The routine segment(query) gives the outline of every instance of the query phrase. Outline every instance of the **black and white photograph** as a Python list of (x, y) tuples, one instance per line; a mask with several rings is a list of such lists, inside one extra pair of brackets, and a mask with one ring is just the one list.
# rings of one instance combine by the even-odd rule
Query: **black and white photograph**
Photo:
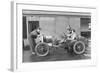
[(36, 10), (31, 10), (23, 9), (22, 12), (22, 59), (23, 63), (38, 62), (48, 62), (55, 61), (65, 61), (82, 60), (86, 60), (91, 59), (91, 13), (87, 12), (74, 12), (54, 11)]
[(15, 71), (15, 70), (19, 71), (36, 70), (55, 69), (60, 68), (58, 69), (65, 68), (74, 67), (89, 66), (96, 65), (96, 58), (97, 60), (96, 51), (97, 51), (96, 46), (96, 40), (94, 39), (97, 39), (95, 34), (96, 24), (96, 8), (94, 7), (83, 7), (63, 5), (52, 5), (40, 4), (36, 4), (29, 2), (15, 2), (13, 3), (12, 3), (14, 7), (12, 9), (12, 33), (12, 48), (11, 52), (12, 56), (11, 61), (11, 69)]

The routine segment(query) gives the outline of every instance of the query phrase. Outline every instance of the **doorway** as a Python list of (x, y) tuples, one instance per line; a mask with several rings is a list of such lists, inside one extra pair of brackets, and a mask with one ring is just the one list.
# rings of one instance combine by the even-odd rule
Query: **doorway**
[(30, 31), (31, 32), (37, 28), (39, 27), (39, 21), (28, 21), (28, 32), (30, 35)]

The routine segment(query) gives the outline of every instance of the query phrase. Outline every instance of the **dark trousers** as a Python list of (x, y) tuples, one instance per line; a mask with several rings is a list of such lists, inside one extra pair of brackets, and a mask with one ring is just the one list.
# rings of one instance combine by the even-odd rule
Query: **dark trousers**
[(36, 39), (36, 35), (31, 35), (31, 41), (32, 51), (35, 52), (35, 48), (36, 44), (35, 39)]

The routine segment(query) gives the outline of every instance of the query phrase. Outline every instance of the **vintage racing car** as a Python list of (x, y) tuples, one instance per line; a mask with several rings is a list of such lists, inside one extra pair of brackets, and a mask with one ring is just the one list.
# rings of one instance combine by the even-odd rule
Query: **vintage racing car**
[(73, 54), (80, 55), (85, 53), (86, 49), (86, 48), (88, 45), (88, 40), (85, 38), (81, 36), (77, 36), (73, 39), (67, 39), (69, 38), (64, 32), (63, 39), (59, 40), (53, 36), (39, 35), (36, 40), (36, 45), (34, 49), (35, 50), (35, 54), (38, 56), (45, 56), (49, 54), (51, 49), (53, 48), (51, 47), (56, 48), (61, 47), (62, 50), (62, 48), (66, 49), (67, 52), (71, 54)]

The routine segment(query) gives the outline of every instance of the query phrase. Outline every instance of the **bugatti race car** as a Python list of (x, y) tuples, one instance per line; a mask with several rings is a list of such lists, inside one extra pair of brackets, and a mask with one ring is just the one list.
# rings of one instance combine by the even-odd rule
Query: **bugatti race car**
[(73, 54), (80, 55), (85, 53), (86, 49), (87, 45), (88, 47), (87, 43), (89, 43), (86, 41), (88, 40), (83, 37), (78, 37), (73, 40), (67, 39), (68, 37), (65, 35), (64, 39), (60, 40), (56, 39), (55, 37), (55, 40), (53, 36), (48, 36), (42, 35), (38, 37), (36, 41), (36, 45), (34, 49), (35, 50), (35, 54), (38, 56), (45, 56), (49, 54), (51, 49), (53, 48), (51, 47), (56, 48), (61, 47), (61, 49), (64, 48), (62, 49), (66, 49), (67, 52), (71, 54)]
[(60, 40), (58, 39), (54, 36), (40, 35), (38, 35), (37, 39), (34, 41), (36, 41), (36, 45), (34, 49), (36, 55), (39, 56), (45, 56), (49, 54), (51, 49), (56, 48), (66, 49), (67, 52), (71, 54), (74, 54), (79, 55), (84, 54), (88, 45), (88, 40), (85, 38), (81, 36), (76, 35), (78, 36), (74, 35), (76, 34), (72, 34), (72, 30), (71, 29), (71, 34), (69, 35), (64, 33), (62, 39)]

